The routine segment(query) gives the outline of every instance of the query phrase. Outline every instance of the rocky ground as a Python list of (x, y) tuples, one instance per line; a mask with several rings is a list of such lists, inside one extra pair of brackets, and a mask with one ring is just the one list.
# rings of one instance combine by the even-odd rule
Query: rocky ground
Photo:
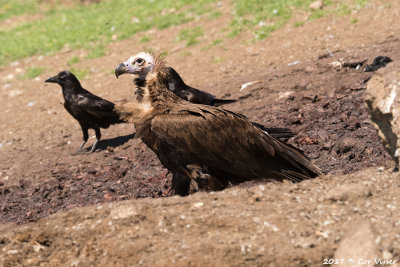
[[(16, 79), (2, 87), (1, 141), (0, 202), (0, 232), (1, 264), (5, 266), (94, 266), (171, 265), (203, 265), (211, 262), (218, 265), (322, 266), (325, 260), (340, 256), (334, 253), (346, 238), (346, 229), (359, 228), (362, 236), (374, 242), (360, 242), (371, 246), (375, 257), (400, 260), (398, 214), (399, 176), (389, 172), (393, 165), (383, 148), (370, 120), (364, 98), (366, 86), (373, 73), (362, 71), (376, 56), (385, 55), (396, 61), (400, 59), (397, 18), (399, 5), (396, 1), (377, 1), (347, 17), (328, 17), (297, 28), (286, 26), (266, 40), (252, 44), (242, 43), (248, 36), (226, 41), (223, 46), (202, 51), (201, 46), (184, 48), (169, 41), (171, 33), (185, 26), (152, 33), (160, 37), (148, 44), (154, 49), (174, 51), (167, 58), (168, 63), (180, 72), (188, 83), (222, 97), (237, 98), (237, 102), (224, 107), (244, 114), (254, 121), (273, 127), (288, 127), (298, 134), (286, 141), (299, 148), (328, 175), (300, 183), (249, 183), (220, 192), (200, 193), (184, 198), (170, 196), (170, 174), (140, 140), (134, 138), (134, 128), (130, 124), (118, 125), (103, 131), (104, 140), (95, 154), (73, 155), (82, 140), (79, 126), (63, 109), (58, 86), (44, 84), (43, 80), (66, 68), (65, 60), (84, 51), (64, 51), (58, 55), (30, 58), (0, 69), (1, 76), (13, 75), (26, 66), (41, 64), (50, 69), (36, 81)], [(76, 67), (90, 67), (91, 75), (82, 82), (85, 88), (110, 100), (121, 98), (130, 93), (130, 76), (116, 80), (109, 71), (116, 65), (141, 49), (135, 39), (110, 44), (106, 57), (79, 62)], [(222, 15), (218, 22), (202, 22), (213, 28), (204, 38), (204, 43), (213, 38), (228, 19)], [(240, 91), (241, 85), (253, 81), (251, 85)], [(371, 231), (364, 231), (358, 225), (367, 225)], [(357, 24), (349, 23), (353, 16), (357, 17)], [(215, 56), (226, 59), (215, 63)], [(373, 20), (383, 14), (385, 19)]]

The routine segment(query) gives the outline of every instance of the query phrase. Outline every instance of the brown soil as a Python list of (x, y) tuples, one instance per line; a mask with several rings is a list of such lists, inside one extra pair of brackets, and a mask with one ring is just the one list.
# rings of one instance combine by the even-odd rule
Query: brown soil
[[(294, 29), (291, 23), (264, 41), (244, 45), (251, 33), (246, 33), (233, 40), (225, 40), (222, 44), (204, 49), (213, 39), (218, 39), (228, 22), (229, 3), (224, 2), (220, 8), (224, 14), (215, 21), (200, 20), (162, 31), (150, 31), (153, 40), (145, 46), (157, 51), (169, 50), (168, 63), (181, 73), (187, 83), (222, 97), (237, 98), (238, 102), (224, 107), (244, 114), (252, 120), (271, 127), (288, 127), (298, 134), (287, 141), (301, 150), (329, 176), (297, 184), (285, 183), (267, 183), (251, 187), (250, 183), (218, 193), (200, 193), (186, 198), (170, 197), (170, 175), (150, 150), (139, 140), (133, 138), (134, 127), (128, 124), (118, 125), (102, 131), (104, 138), (95, 154), (73, 155), (79, 146), (82, 138), (79, 126), (64, 110), (59, 86), (43, 84), (44, 79), (70, 67), (65, 64), (73, 56), (84, 58), (86, 51), (68, 49), (56, 55), (25, 59), (0, 69), (2, 85), (0, 103), (2, 107), (0, 137), (0, 222), (20, 224), (37, 221), (53, 213), (93, 204), (137, 198), (159, 198), (116, 203), (73, 210), (18, 228), (9, 224), (0, 229), (0, 243), (4, 256), (2, 264), (6, 266), (42, 264), (46, 266), (68, 265), (81, 266), (111, 264), (122, 266), (132, 263), (154, 264), (159, 257), (166, 260), (157, 263), (165, 265), (174, 261), (181, 265), (196, 264), (213, 260), (217, 263), (287, 266), (321, 266), (323, 258), (331, 257), (346, 226), (358, 216), (376, 219), (371, 221), (381, 237), (380, 249), (400, 258), (394, 221), (399, 219), (386, 205), (395, 205), (399, 192), (398, 177), (371, 169), (362, 173), (342, 176), (374, 166), (391, 165), (371, 124), (363, 98), (367, 82), (373, 73), (363, 73), (364, 66), (380, 55), (390, 56), (395, 61), (400, 59), (399, 40), (394, 38), (400, 29), (397, 19), (399, 4), (391, 0), (391, 9), (378, 0), (365, 8), (347, 17), (327, 17)], [(139, 36), (129, 40), (109, 44), (107, 56), (92, 60), (84, 60), (72, 66), (77, 69), (88, 68), (91, 74), (81, 82), (85, 88), (102, 97), (113, 100), (128, 96), (131, 92), (131, 76), (122, 76), (117, 81), (110, 72), (116, 65), (144, 47), (138, 44)], [(207, 32), (200, 44), (186, 48), (174, 40), (179, 29), (202, 25)], [(331, 201), (324, 193), (344, 183), (355, 189), (355, 197), (343, 202)], [(47, 71), (36, 80), (19, 79), (18, 75), (30, 66), (45, 66)], [(251, 81), (260, 81), (241, 91), (241, 84)], [(347, 63), (353, 67), (336, 68), (333, 62)], [(351, 18), (357, 18), (358, 23), (350, 24)]]

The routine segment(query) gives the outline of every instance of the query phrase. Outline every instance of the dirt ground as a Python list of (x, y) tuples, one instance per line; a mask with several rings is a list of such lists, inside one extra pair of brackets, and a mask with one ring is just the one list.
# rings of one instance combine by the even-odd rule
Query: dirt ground
[[(239, 100), (224, 107), (270, 127), (288, 127), (298, 134), (286, 142), (301, 149), (327, 176), (297, 184), (279, 183), (246, 184), (217, 193), (200, 193), (184, 198), (170, 196), (170, 174), (140, 140), (134, 138), (134, 127), (126, 123), (102, 130), (103, 138), (95, 154), (74, 155), (81, 142), (81, 132), (78, 124), (63, 108), (60, 86), (42, 82), (64, 69), (72, 68), (65, 63), (73, 56), (84, 58), (86, 51), (64, 49), (61, 53), (23, 59), (0, 69), (1, 84), (0, 145), (0, 222), (5, 223), (0, 228), (0, 262), (5, 266), (75, 266), (102, 265), (129, 266), (138, 264), (151, 265), (199, 265), (209, 262), (222, 265), (321, 266), (324, 258), (332, 257), (346, 227), (360, 217), (370, 219), (379, 237), (379, 251), (400, 260), (398, 216), (399, 176), (377, 167), (390, 169), (393, 165), (380, 143), (377, 133), (371, 124), (364, 100), (365, 85), (373, 74), (362, 71), (376, 56), (385, 55), (396, 61), (400, 59), (400, 26), (397, 22), (400, 6), (396, 1), (376, 1), (348, 16), (330, 16), (293, 28), (294, 21), (308, 14), (297, 13), (289, 24), (264, 41), (249, 42), (250, 32), (215, 46), (208, 45), (225, 33), (221, 30), (229, 24), (229, 2), (223, 1), (219, 8), (223, 14), (216, 21), (201, 19), (163, 31), (151, 30), (152, 40), (146, 44), (139, 44), (139, 36), (109, 45), (106, 57), (81, 61), (71, 66), (77, 69), (89, 69), (90, 75), (81, 81), (85, 88), (106, 99), (115, 100), (129, 96), (132, 92), (131, 77), (125, 75), (116, 80), (112, 73), (115, 66), (137, 52), (150, 47), (155, 51), (169, 51), (167, 60), (184, 78), (187, 83), (221, 97), (234, 98)], [(202, 25), (207, 32), (197, 46), (185, 47), (174, 39), (181, 28)], [(34, 80), (21, 79), (17, 76), (30, 66), (45, 66), (46, 72)], [(258, 81), (241, 91), (241, 84)], [(88, 150), (94, 139), (93, 135), (88, 142)], [(148, 199), (117, 202), (137, 198)]]

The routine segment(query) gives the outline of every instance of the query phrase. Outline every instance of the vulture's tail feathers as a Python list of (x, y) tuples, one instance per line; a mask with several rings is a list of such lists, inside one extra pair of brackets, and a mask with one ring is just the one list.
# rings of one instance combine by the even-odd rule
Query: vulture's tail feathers
[(221, 105), (233, 103), (237, 101), (238, 100), (228, 99), (220, 99), (216, 98), (212, 100), (212, 105), (215, 106), (219, 106)]

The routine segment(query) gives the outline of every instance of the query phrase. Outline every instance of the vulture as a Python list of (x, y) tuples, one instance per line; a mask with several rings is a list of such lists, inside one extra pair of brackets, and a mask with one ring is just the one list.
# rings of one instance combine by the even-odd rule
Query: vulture
[[(315, 177), (323, 174), (320, 169), (296, 150), (284, 144), (253, 124), (242, 115), (222, 108), (207, 105), (191, 103), (179, 97), (168, 88), (168, 69), (160, 56), (154, 57), (150, 54), (145, 54), (148, 60), (136, 61), (137, 65), (148, 69), (144, 79), (144, 86), (138, 86), (132, 99), (120, 102), (116, 108), (122, 119), (134, 123), (136, 130), (136, 135), (157, 155), (161, 162), (173, 175), (172, 188), (176, 194), (183, 195), (198, 191), (218, 190), (250, 180), (266, 178), (270, 178), (279, 180), (288, 179), (295, 182)], [(120, 73), (120, 65), (115, 71)]]
[(88, 139), (88, 129), (94, 129), (96, 136), (96, 140), (92, 146), (90, 152), (94, 152), (98, 143), (101, 138), (101, 133), (100, 128), (108, 128), (110, 125), (125, 122), (119, 119), (119, 114), (114, 111), (114, 103), (101, 98), (84, 89), (75, 75), (68, 71), (61, 71), (59, 74), (48, 79), (44, 82), (57, 83), (62, 87), (62, 91), (65, 102), (64, 103), (65, 109), (79, 122), (83, 135), (83, 142), (77, 152), (81, 152)]
[[(188, 86), (177, 72), (171, 67), (165, 66), (166, 79), (165, 80), (165, 85), (167, 89), (173, 92), (178, 96), (183, 99), (193, 103), (215, 106), (236, 102), (236, 100), (231, 100), (219, 99), (208, 93), (192, 87)], [(141, 52), (133, 56), (132, 56), (126, 61), (118, 65), (115, 70), (115, 74), (117, 78), (121, 75), (129, 73), (138, 75), (138, 78), (133, 79), (137, 88), (142, 88), (145, 84), (146, 75), (151, 71), (154, 65), (154, 57), (150, 54), (145, 52)], [(258, 123), (253, 122), (254, 125), (267, 132), (275, 138), (287, 139), (296, 135), (287, 128), (276, 128), (266, 127)]]

